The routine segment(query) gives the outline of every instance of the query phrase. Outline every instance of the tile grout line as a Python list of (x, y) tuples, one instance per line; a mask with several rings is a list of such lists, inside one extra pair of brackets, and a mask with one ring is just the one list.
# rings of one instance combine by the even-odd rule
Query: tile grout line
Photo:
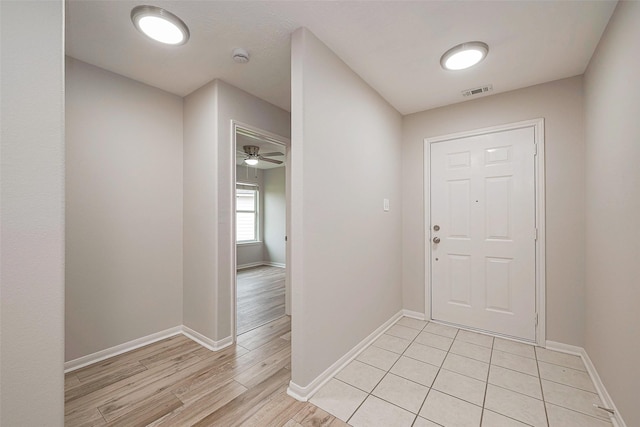
[(541, 393), (542, 400), (545, 413), (545, 415), (547, 426), (549, 426), (549, 418), (547, 408), (547, 403), (544, 396), (544, 390), (542, 386), (542, 378), (540, 374), (539, 364), (537, 351), (538, 350), (534, 349), (534, 353), (536, 357), (536, 367), (538, 371), (538, 375)]
[(578, 387), (568, 384), (556, 381), (552, 379), (540, 377), (541, 381), (543, 378), (545, 381), (552, 382), (552, 383), (568, 387), (581, 391), (589, 393), (594, 394), (597, 396), (598, 394), (592, 390), (585, 390), (584, 388)]
[(493, 337), (492, 340), (491, 351), (489, 360), (489, 364), (487, 372), (487, 374), (485, 382), (485, 389), (483, 401), (482, 406), (480, 422), (480, 427), (482, 427), (484, 416), (486, 400), (487, 392), (488, 392), (489, 378), (491, 370), (493, 354), (495, 347), (495, 337)]
[[(426, 321), (426, 322), (422, 329), (418, 330), (418, 333), (409, 344), (396, 360), (389, 368), (382, 377), (371, 390), (371, 392), (368, 392), (365, 398), (349, 417), (346, 422), (348, 424), (349, 422), (368, 398), (372, 395), (372, 393), (375, 389), (390, 372), (398, 361), (404, 354), (409, 347), (426, 326), (430, 322)], [(406, 409), (380, 398), (377, 396), (373, 396), (395, 406), (406, 411)], [(403, 316), (394, 323), (387, 331), (392, 327), (398, 325), (398, 323), (404, 316)], [(390, 334), (388, 335), (398, 338), (402, 338)], [(374, 344), (372, 343), (366, 348), (370, 348)], [(345, 382), (345, 384), (351, 385), (353, 387), (358, 388), (352, 385)], [(361, 361), (357, 359), (354, 359), (366, 364), (367, 363)], [(411, 329), (416, 330), (415, 328), (406, 327)], [(367, 365), (375, 367), (375, 366), (367, 364)], [(414, 421), (412, 424), (416, 422), (414, 417)], [(379, 366), (375, 368), (380, 369)], [(385, 332), (381, 336), (387, 333)], [(375, 340), (377, 341), (380, 337)], [(373, 346), (379, 348), (381, 347)], [(390, 350), (382, 349), (388, 351)]]
[[(437, 376), (439, 372), (439, 368), (431, 384), (428, 388), (427, 392), (415, 415), (416, 415), (412, 424), (414, 426), (425, 403), (427, 398), (431, 392), (434, 383)], [(420, 334), (425, 331), (425, 329), (430, 322), (431, 321), (426, 321), (426, 323), (417, 335), (405, 349), (401, 357), (415, 341)], [(408, 356), (404, 356), (413, 360), (418, 360), (412, 358)], [(426, 361), (422, 363), (427, 363)], [(428, 365), (435, 366), (430, 364)], [(446, 360), (446, 354), (445, 357)], [(457, 331), (456, 334), (457, 336)], [(444, 364), (444, 359), (443, 362)]]
[[(433, 384), (439, 372), (439, 368), (433, 380), (428, 388), (427, 392), (415, 415), (414, 422), (413, 420), (412, 426), (414, 426), (425, 403), (427, 398), (431, 392)], [(401, 356), (402, 357), (409, 347), (414, 343), (417, 338), (425, 329), (430, 322), (431, 321), (427, 321), (423, 327), (420, 331), (409, 344), (405, 349)], [(413, 360), (418, 360), (408, 357), (410, 356), (404, 356)], [(428, 365), (435, 366), (430, 364)], [(394, 367), (392, 366), (391, 370)], [(446, 354), (445, 357), (446, 360)], [(444, 359), (443, 362), (444, 364)], [(422, 362), (425, 363), (427, 362)]]
[[(452, 341), (439, 368), (436, 374), (427, 394), (427, 395), (423, 401), (423, 402), (418, 411), (417, 416), (419, 416), (419, 414), (422, 410), (427, 399), (432, 390), (436, 380), (441, 371), (445, 361), (450, 353), (450, 350), (454, 343), (457, 337), (460, 330), (460, 329), (456, 328), (456, 332), (454, 336), (452, 337)], [(436, 421), (428, 420), (434, 422)], [(426, 324), (425, 327), (426, 329)]]

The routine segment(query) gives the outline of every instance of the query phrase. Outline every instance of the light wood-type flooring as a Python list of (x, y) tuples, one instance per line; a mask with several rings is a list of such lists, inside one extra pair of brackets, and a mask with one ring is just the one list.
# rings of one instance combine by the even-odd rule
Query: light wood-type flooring
[(241, 334), (279, 318), (285, 315), (285, 269), (280, 267), (264, 266), (255, 267), (239, 270), (237, 274), (237, 333)]
[(237, 344), (217, 352), (210, 351), (182, 335), (178, 335), (66, 374), (65, 379), (65, 426), (246, 426), (262, 427), (347, 426), (342, 421), (311, 404), (297, 401), (285, 394), (290, 378), (290, 318), (286, 316), (239, 336)]

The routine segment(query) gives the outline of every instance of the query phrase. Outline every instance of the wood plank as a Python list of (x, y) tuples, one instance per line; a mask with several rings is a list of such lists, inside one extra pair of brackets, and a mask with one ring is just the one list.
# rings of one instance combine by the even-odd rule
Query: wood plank
[(162, 427), (189, 426), (193, 425), (247, 391), (245, 387), (232, 380), (225, 383), (217, 389), (205, 394), (200, 394), (198, 399), (188, 402), (184, 402), (184, 405), (171, 413), (151, 424), (147, 427)]
[(274, 396), (258, 411), (250, 418), (242, 424), (242, 427), (253, 427), (276, 426), (284, 425), (301, 410), (306, 406), (306, 403), (298, 401), (287, 395), (286, 386), (281, 388), (281, 391)]
[(238, 344), (250, 350), (256, 349), (275, 338), (283, 335), (291, 331), (290, 323), (290, 319), (287, 315), (282, 318), (242, 335), (238, 337)]
[(303, 427), (326, 427), (324, 426), (338, 427), (349, 426), (346, 423), (318, 407), (310, 403), (306, 403), (303, 409), (298, 412), (292, 419), (298, 423)]
[(177, 370), (168, 374), (164, 372), (159, 372), (153, 377), (142, 385), (136, 384), (132, 387), (127, 388), (125, 393), (113, 397), (102, 405), (97, 406), (104, 418), (109, 422), (114, 419), (129, 411), (131, 407), (136, 405), (148, 396), (163, 392), (173, 384), (205, 369), (210, 369), (206, 361), (199, 361), (186, 368)]
[(262, 382), (275, 373), (289, 364), (291, 356), (291, 351), (290, 347), (285, 347), (280, 351), (265, 359), (239, 374), (235, 378), (236, 381), (242, 384), (247, 388), (251, 388)]
[(234, 368), (237, 375), (252, 367), (279, 352), (290, 347), (286, 345), (285, 341), (283, 346), (283, 340), (279, 340), (268, 344), (241, 357), (230, 363)]
[(282, 369), (266, 380), (234, 399), (230, 402), (193, 425), (198, 427), (207, 426), (236, 426), (241, 424), (259, 410), (266, 402), (268, 398), (278, 390), (281, 386), (285, 386), (290, 380), (290, 373), (287, 369)]
[(266, 266), (260, 266), (252, 268), (239, 270), (237, 274), (237, 284), (236, 288), (237, 302), (237, 331), (241, 334), (285, 315), (285, 268)]
[(163, 352), (174, 347), (190, 340), (184, 336), (179, 334), (134, 350), (110, 358), (79, 369), (72, 372), (81, 381), (90, 376), (96, 377), (103, 373), (108, 373), (117, 366), (121, 366), (132, 362), (136, 362), (141, 359), (150, 355)]
[[(290, 359), (290, 346), (282, 340), (274, 340), (273, 344), (269, 343), (264, 346), (221, 366), (214, 366), (210, 369), (194, 375), (178, 383), (171, 389), (174, 394), (184, 402), (188, 403), (199, 398), (202, 393), (212, 391), (238, 376), (244, 376), (240, 378), (252, 386), (266, 378), (265, 371), (275, 373), (281, 366), (274, 370), (274, 365), (282, 358)], [(251, 381), (251, 379), (260, 377), (260, 381)], [(251, 369), (249, 375), (244, 373)], [(261, 368), (262, 363), (266, 365)]]
[(125, 380), (143, 371), (147, 371), (147, 368), (139, 363), (135, 362), (119, 367), (114, 371), (106, 375), (102, 375), (96, 380), (85, 383), (82, 383), (65, 391), (65, 401), (68, 402), (94, 392), (112, 384)]
[(197, 375), (194, 375), (176, 384), (171, 390), (180, 400), (187, 404), (197, 400), (204, 394), (214, 391), (233, 381), (236, 374), (235, 368), (229, 364), (219, 367), (213, 368)]
[(112, 375), (116, 372), (122, 371), (126, 371), (127, 369), (134, 370), (138, 369), (143, 370), (147, 368), (142, 365), (137, 361), (133, 360), (125, 363), (119, 363), (114, 365), (107, 370), (100, 370), (92, 374), (86, 375), (84, 376), (79, 385), (84, 384), (84, 385), (95, 382), (103, 382), (108, 377)]
[(248, 353), (250, 350), (240, 346), (236, 345), (232, 345), (230, 346), (218, 351), (213, 351), (201, 346), (193, 353), (204, 359), (210, 360), (212, 363), (223, 364), (236, 358)]
[(137, 405), (131, 406), (129, 411), (107, 424), (110, 427), (143, 427), (156, 420), (163, 417), (167, 414), (183, 406), (182, 402), (170, 392), (166, 392), (157, 395), (153, 395), (142, 401)]
[(98, 409), (94, 407), (85, 407), (80, 410), (74, 412), (68, 415), (65, 415), (64, 424), (67, 427), (84, 426), (82, 427), (97, 426), (104, 426), (107, 424)]
[(167, 349), (166, 351), (155, 354), (149, 356), (139, 360), (140, 363), (148, 368), (150, 368), (171, 359), (188, 354), (200, 348), (201, 346), (192, 340), (188, 340), (184, 343), (171, 349)]
[(176, 372), (187, 369), (202, 360), (196, 356), (187, 357), (181, 356), (178, 361), (168, 361), (151, 369), (139, 373), (131, 377), (108, 386), (77, 399), (66, 402), (65, 407), (65, 415), (71, 415), (74, 411), (81, 410), (85, 407), (90, 406), (98, 407), (113, 399), (116, 396), (125, 394), (132, 390), (144, 387), (156, 381), (159, 374), (169, 375)]
[(261, 326), (245, 333), (238, 335), (238, 343), (242, 345), (242, 342), (256, 337), (265, 335), (270, 331), (278, 328), (284, 325), (290, 325), (290, 316), (284, 316), (273, 321), (267, 324)]
[(80, 381), (77, 376), (72, 373), (68, 373), (70, 374), (65, 374), (65, 392), (70, 389), (80, 385)]
[(336, 417), (334, 417), (334, 419), (329, 425), (329, 427), (351, 427), (350, 425)]

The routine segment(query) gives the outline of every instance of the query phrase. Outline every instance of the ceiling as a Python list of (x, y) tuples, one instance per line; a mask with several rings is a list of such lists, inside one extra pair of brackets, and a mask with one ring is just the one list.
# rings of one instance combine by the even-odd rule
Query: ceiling
[[(460, 91), (492, 83), (495, 94), (583, 73), (615, 6), (615, 1), (253, 1), (105, 1), (67, 0), (66, 51), (70, 56), (181, 96), (186, 95), (215, 78), (219, 78), (290, 112), (290, 33), (301, 26), (307, 27), (403, 115), (466, 100)], [(131, 9), (138, 4), (153, 4), (164, 8), (180, 17), (190, 28), (191, 38), (185, 46), (165, 47), (147, 39), (135, 30), (129, 18)], [(456, 72), (442, 70), (439, 63), (442, 53), (461, 42), (481, 40), (489, 45), (489, 55), (480, 65), (472, 69)], [(236, 46), (249, 50), (252, 59), (248, 64), (235, 64), (230, 53)]]

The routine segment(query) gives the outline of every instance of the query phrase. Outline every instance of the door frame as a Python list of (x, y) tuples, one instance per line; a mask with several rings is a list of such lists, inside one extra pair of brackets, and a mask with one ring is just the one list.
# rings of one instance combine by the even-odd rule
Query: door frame
[(425, 319), (432, 320), (431, 275), (431, 239), (432, 235), (431, 224), (431, 187), (430, 173), (431, 157), (430, 152), (431, 144), (456, 139), (525, 128), (533, 128), (536, 153), (534, 157), (535, 207), (535, 220), (537, 235), (535, 242), (535, 276), (536, 298), (536, 313), (537, 319), (535, 343), (540, 346), (546, 346), (546, 266), (545, 262), (546, 242), (545, 213), (545, 162), (544, 131), (544, 118), (529, 120), (443, 135), (424, 139), (424, 233)]
[[(233, 150), (231, 173), (231, 181), (233, 198), (231, 197), (231, 253), (231, 270), (232, 288), (230, 304), (231, 306), (231, 329), (233, 342), (237, 341), (237, 264), (236, 241), (236, 199), (235, 195), (236, 187), (236, 133), (237, 129), (242, 129), (259, 134), (269, 139), (273, 143), (283, 147), (285, 154), (285, 212), (286, 220), (285, 231), (288, 237), (290, 233), (291, 203), (290, 202), (290, 154), (291, 140), (287, 138), (245, 123), (231, 119), (231, 138)], [(291, 311), (291, 288), (290, 265), (290, 252), (288, 243), (286, 243), (285, 260), (285, 314), (290, 315)]]

